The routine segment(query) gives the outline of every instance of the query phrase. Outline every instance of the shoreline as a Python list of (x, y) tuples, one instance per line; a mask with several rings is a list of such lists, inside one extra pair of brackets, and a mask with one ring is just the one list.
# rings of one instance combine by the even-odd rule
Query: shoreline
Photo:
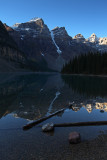
[(65, 75), (74, 76), (85, 76), (89, 77), (87, 76), (92, 77), (103, 77), (101, 78), (106, 77), (107, 77), (107, 75), (98, 75), (86, 74), (62, 74), (61, 72), (61, 75)]

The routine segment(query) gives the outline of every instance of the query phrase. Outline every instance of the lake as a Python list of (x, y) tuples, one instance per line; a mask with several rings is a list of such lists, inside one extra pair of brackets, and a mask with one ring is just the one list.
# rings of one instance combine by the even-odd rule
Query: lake
[[(35, 126), (27, 131), (23, 131), (23, 126), (37, 119), (50, 114), (54, 112), (63, 108), (66, 108), (66, 110), (58, 115), (47, 120), (41, 123), (41, 125), (48, 122), (59, 123), (76, 122), (99, 121), (107, 121), (107, 77), (88, 76), (66, 75), (62, 75), (58, 73), (16, 73), (18, 74), (10, 73), (0, 73), (0, 156), (0, 160), (33, 160), (62, 159), (66, 159), (72, 156), (71, 151), (71, 147), (68, 142), (68, 137), (69, 133), (73, 131), (77, 131), (81, 134), (82, 142), (85, 142), (93, 139), (103, 133), (107, 133), (107, 125), (103, 126), (73, 127), (65, 127), (55, 128), (55, 131), (47, 134), (42, 132), (40, 125)], [(72, 102), (73, 106), (69, 109), (68, 107)]]

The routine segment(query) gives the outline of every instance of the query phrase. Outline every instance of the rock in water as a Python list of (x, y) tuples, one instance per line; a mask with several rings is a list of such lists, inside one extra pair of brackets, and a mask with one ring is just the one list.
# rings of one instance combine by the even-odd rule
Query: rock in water
[(104, 113), (104, 110), (100, 110), (101, 113)]
[(53, 131), (54, 129), (54, 124), (52, 123), (49, 124), (49, 123), (46, 124), (42, 126), (42, 131), (45, 132)]
[(80, 134), (77, 132), (71, 132), (69, 135), (69, 143), (75, 144), (80, 143), (81, 139)]

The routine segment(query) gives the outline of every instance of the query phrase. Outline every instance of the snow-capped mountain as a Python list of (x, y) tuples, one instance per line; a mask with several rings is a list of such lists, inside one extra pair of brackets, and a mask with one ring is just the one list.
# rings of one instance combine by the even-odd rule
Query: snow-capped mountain
[(78, 43), (81, 42), (87, 45), (88, 46), (89, 46), (103, 53), (103, 52), (107, 52), (107, 37), (102, 38), (98, 37), (97, 36), (94, 32), (88, 39), (85, 39), (81, 34), (77, 34), (74, 38), (74, 41), (75, 39)]
[(98, 43), (99, 39), (94, 32), (88, 39), (88, 41), (94, 43)]
[(9, 33), (15, 41), (20, 49), (23, 51), (27, 58), (33, 61), (34, 62), (38, 62), (38, 64), (42, 64), (46, 65), (51, 69), (59, 71), (61, 70), (63, 65), (75, 56), (78, 56), (79, 54), (86, 53), (90, 51), (96, 51), (98, 48), (99, 50), (98, 45), (103, 42), (100, 39), (100, 43), (94, 43), (94, 38), (96, 42), (97, 40), (96, 35), (92, 35), (88, 40), (83, 37), (83, 35), (79, 34), (77, 35), (73, 38), (69, 36), (65, 28), (66, 27), (55, 27), (54, 29), (50, 30), (49, 30), (48, 26), (44, 23), (43, 19), (36, 17), (38, 18), (34, 18), (27, 22), (21, 23), (17, 23), (11, 27), (10, 27), (5, 24), (5, 27)]

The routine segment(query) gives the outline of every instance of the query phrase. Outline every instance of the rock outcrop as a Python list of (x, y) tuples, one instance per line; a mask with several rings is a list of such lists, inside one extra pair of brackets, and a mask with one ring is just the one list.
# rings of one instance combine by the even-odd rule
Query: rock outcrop
[(103, 37), (105, 38), (99, 38), (99, 44), (102, 45), (107, 45), (107, 37)]
[(76, 34), (78, 35), (74, 36), (74, 40), (75, 40), (79, 43), (80, 42), (84, 42), (85, 40), (85, 39), (82, 34), (78, 33), (80, 34)]
[(54, 130), (54, 124), (52, 123), (48, 124), (50, 123), (47, 123), (42, 126), (42, 131), (45, 132), (49, 132)]
[(98, 43), (99, 39), (94, 32), (88, 39), (88, 41), (94, 43)]

